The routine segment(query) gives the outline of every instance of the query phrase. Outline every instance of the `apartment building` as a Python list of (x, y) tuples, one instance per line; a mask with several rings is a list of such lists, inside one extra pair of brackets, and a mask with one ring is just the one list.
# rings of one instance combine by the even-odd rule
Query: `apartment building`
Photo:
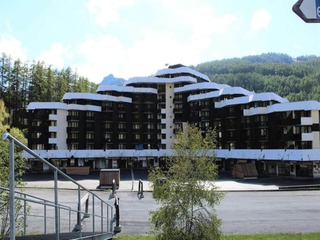
[[(178, 64), (160, 70), (152, 77), (134, 77), (127, 80), (116, 78), (111, 75), (105, 78), (98, 87), (96, 94), (88, 93), (65, 93), (62, 102), (32, 102), (27, 106), (29, 127), (28, 146), (63, 170), (69, 167), (88, 167), (92, 171), (107, 168), (146, 168), (165, 165), (166, 159), (171, 154), (176, 132), (188, 124), (194, 124), (202, 129), (215, 128), (217, 132), (217, 147), (216, 151), (217, 160), (222, 170), (232, 171), (234, 164), (254, 163), (260, 174), (320, 177), (320, 130), (319, 119), (320, 103), (316, 101), (290, 102), (274, 93), (255, 93), (240, 87), (214, 83), (205, 75), (185, 66)], [(33, 160), (31, 156), (25, 155), (30, 161), (30, 168), (43, 171), (47, 170), (41, 163)]]

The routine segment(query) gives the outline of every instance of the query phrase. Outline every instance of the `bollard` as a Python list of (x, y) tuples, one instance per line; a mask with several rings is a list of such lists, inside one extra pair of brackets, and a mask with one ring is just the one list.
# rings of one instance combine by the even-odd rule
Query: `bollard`
[(115, 202), (114, 204), (116, 212), (115, 216), (116, 226), (114, 228), (114, 232), (116, 233), (121, 232), (120, 217), (119, 202), (119, 198), (117, 197), (115, 198)]
[(112, 192), (110, 196), (111, 198), (115, 198), (116, 192), (116, 182), (114, 178), (112, 181)]
[(143, 198), (144, 198), (143, 191), (143, 181), (142, 183), (141, 179), (139, 179), (138, 191), (138, 195), (140, 199)]

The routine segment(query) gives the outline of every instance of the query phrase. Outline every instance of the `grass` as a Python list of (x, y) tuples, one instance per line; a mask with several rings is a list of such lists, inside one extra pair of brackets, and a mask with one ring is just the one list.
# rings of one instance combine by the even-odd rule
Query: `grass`
[[(320, 233), (300, 234), (293, 234), (281, 233), (279, 234), (265, 234), (245, 235), (225, 235), (220, 239), (223, 240), (319, 240), (320, 238)], [(157, 239), (153, 236), (135, 236), (121, 235), (118, 235), (112, 239), (123, 240), (154, 240)]]

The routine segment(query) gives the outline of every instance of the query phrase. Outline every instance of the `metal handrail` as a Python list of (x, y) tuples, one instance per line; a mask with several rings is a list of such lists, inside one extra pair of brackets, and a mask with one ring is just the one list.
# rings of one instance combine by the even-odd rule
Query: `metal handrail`
[[(54, 217), (48, 216), (47, 213), (47, 206), (50, 207), (54, 208), (56, 207), (60, 209), (60, 210), (64, 210), (69, 212), (68, 216), (66, 219), (69, 223), (69, 232), (71, 229), (71, 216), (70, 212), (75, 211), (70, 207), (69, 206), (60, 204), (57, 206), (53, 202), (46, 199), (31, 195), (23, 192), (17, 191), (15, 191), (15, 199), (21, 200), (23, 203), (22, 208), (24, 209), (23, 214), (19, 214), (17, 215), (22, 215), (24, 218), (23, 231), (23, 235), (26, 235), (27, 231), (27, 218), (30, 217), (43, 218), (44, 222), (44, 227), (43, 231), (46, 235), (47, 231), (46, 219), (54, 219)], [(27, 212), (28, 204), (30, 203), (34, 204), (43, 205), (44, 207), (44, 211), (43, 215), (39, 214), (31, 214)], [(11, 190), (10, 189), (3, 187), (0, 186), (0, 190), (9, 192)]]
[[(58, 199), (58, 175), (60, 175), (73, 183), (77, 186), (78, 198), (78, 206), (77, 210), (70, 210), (69, 212), (77, 212), (77, 229), (81, 238), (82, 234), (81, 219), (81, 214), (84, 213), (81, 209), (81, 191), (85, 191), (91, 196), (92, 200), (92, 213), (88, 214), (92, 217), (92, 235), (96, 235), (97, 233), (95, 229), (95, 219), (100, 217), (101, 225), (101, 232), (112, 233), (113, 223), (113, 207), (97, 195), (77, 182), (69, 176), (30, 149), (18, 140), (8, 133), (4, 133), (2, 138), (3, 140), (10, 139), (9, 150), (9, 156), (10, 186), (9, 192), (10, 198), (10, 239), (13, 240), (15, 239), (15, 224), (14, 220), (15, 212), (14, 202), (16, 197), (15, 198), (14, 159), (14, 144), (16, 144), (25, 151), (49, 167), (49, 169), (53, 170), (54, 176), (54, 200), (51, 204), (54, 206), (55, 212), (55, 232), (56, 240), (60, 240), (60, 212), (61, 208)], [(99, 201), (101, 207), (99, 215), (95, 211), (95, 200)], [(107, 228), (105, 232), (103, 228), (105, 219), (107, 222)], [(107, 211), (106, 216), (104, 212), (105, 207)]]

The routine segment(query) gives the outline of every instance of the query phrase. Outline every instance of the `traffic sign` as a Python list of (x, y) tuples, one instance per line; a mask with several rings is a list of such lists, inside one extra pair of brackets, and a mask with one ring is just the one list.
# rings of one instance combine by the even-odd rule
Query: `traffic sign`
[(292, 10), (302, 19), (306, 22), (309, 23), (320, 23), (320, 0), (300, 0), (295, 4), (293, 5)]

